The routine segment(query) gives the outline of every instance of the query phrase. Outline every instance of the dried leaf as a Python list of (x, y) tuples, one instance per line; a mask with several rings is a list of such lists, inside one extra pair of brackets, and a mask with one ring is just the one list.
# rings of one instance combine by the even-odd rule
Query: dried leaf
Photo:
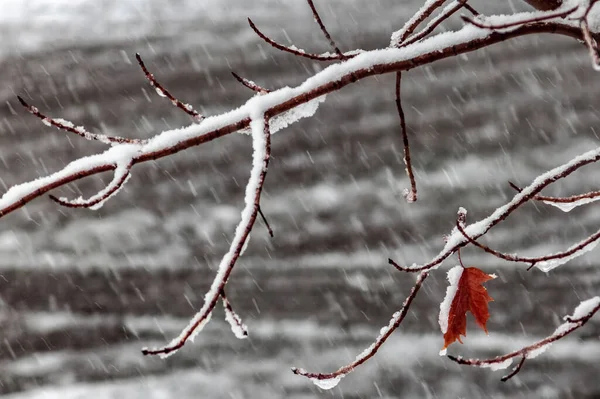
[(448, 272), (448, 278), (450, 282), (445, 299), (441, 306), (440, 315), (440, 324), (444, 337), (444, 350), (451, 344), (457, 340), (462, 343), (461, 336), (466, 336), (466, 314), (468, 310), (473, 314), (478, 325), (487, 333), (486, 324), (489, 317), (488, 302), (493, 301), (486, 289), (482, 284), (496, 277), (497, 276), (487, 274), (475, 267), (464, 268), (461, 266), (457, 266)]

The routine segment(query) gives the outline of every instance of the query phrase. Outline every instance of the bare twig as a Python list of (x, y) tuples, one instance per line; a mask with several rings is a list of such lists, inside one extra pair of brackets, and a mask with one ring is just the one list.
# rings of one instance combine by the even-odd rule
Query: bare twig
[(403, 140), (404, 155), (403, 159), (406, 167), (406, 172), (410, 182), (410, 189), (405, 189), (404, 195), (408, 203), (411, 203), (417, 201), (417, 191), (416, 182), (412, 167), (409, 142), (404, 112), (402, 107), (401, 98), (401, 72), (396, 72), (396, 78), (395, 93), (396, 99), (395, 99), (397, 110), (399, 116), (402, 136)]
[(581, 303), (575, 310), (573, 316), (569, 317), (565, 317), (566, 322), (559, 326), (553, 334), (533, 344), (504, 355), (489, 359), (467, 359), (460, 356), (456, 356), (448, 355), (449, 358), (459, 364), (472, 366), (487, 367), (494, 365), (504, 365), (508, 366), (511, 359), (518, 357), (522, 358), (520, 362), (510, 374), (502, 378), (502, 381), (506, 381), (516, 375), (521, 369), (525, 360), (533, 358), (537, 356), (541, 353), (551, 344), (563, 338), (584, 325), (600, 310), (600, 297), (595, 297)]
[(335, 42), (332, 38), (321, 19), (319, 14), (316, 9), (312, 0), (307, 0), (312, 12), (315, 19), (321, 30), (328, 41), (336, 53), (343, 59), (346, 57), (343, 53), (338, 47)]
[(565, 17), (571, 14), (578, 9), (579, 5), (566, 10), (555, 12), (550, 12), (537, 16), (520, 20), (513, 22), (501, 24), (489, 24), (463, 15), (461, 18), (464, 21), (473, 25), (479, 28), (486, 29), (495, 30), (504, 29), (531, 23), (547, 21), (552, 19), (557, 18)]
[(89, 132), (80, 126), (76, 127), (72, 122), (60, 119), (51, 118), (41, 113), (38, 108), (27, 103), (21, 96), (17, 96), (18, 99), (22, 106), (26, 108), (33, 115), (41, 119), (44, 124), (48, 126), (54, 126), (58, 128), (78, 135), (88, 140), (96, 140), (106, 144), (142, 144), (144, 141), (136, 139), (131, 139), (115, 136), (115, 137), (102, 134), (95, 134)]
[(317, 54), (305, 52), (304, 50), (296, 48), (295, 46), (285, 46), (278, 43), (273, 40), (260, 31), (249, 17), (248, 19), (249, 25), (259, 37), (273, 47), (279, 50), (298, 56), (320, 61), (327, 61), (344, 60), (349, 59), (355, 57), (358, 53), (346, 54)]
[(225, 289), (221, 289), (220, 295), (222, 299), (222, 301), (226, 316), (226, 319), (231, 326), (233, 332), (235, 333), (236, 337), (242, 339), (248, 337), (248, 332), (247, 327), (237, 313), (233, 309), (225, 293)]
[(338, 380), (354, 370), (357, 367), (364, 363), (376, 354), (379, 349), (386, 341), (402, 322), (407, 314), (412, 303), (424, 281), (428, 276), (428, 272), (421, 272), (418, 277), (415, 284), (408, 295), (399, 311), (395, 312), (388, 325), (382, 328), (380, 334), (374, 342), (358, 356), (355, 361), (338, 369), (337, 371), (330, 373), (319, 373), (309, 372), (303, 369), (295, 368), (291, 368), (295, 374), (319, 381), (328, 380)]
[(136, 58), (139, 65), (146, 77), (150, 84), (155, 90), (159, 96), (168, 98), (174, 106), (178, 107), (193, 118), (197, 122), (201, 121), (205, 118), (193, 108), (190, 104), (186, 104), (182, 102), (178, 99), (173, 96), (169, 91), (156, 80), (153, 74), (149, 72), (139, 53), (136, 53)]
[(254, 82), (247, 79), (243, 78), (234, 72), (231, 72), (235, 79), (243, 85), (248, 88), (252, 90), (261, 94), (265, 94), (270, 92), (270, 90), (260, 86)]
[(521, 360), (519, 362), (515, 368), (508, 374), (500, 378), (503, 383), (507, 381), (516, 375), (521, 369), (525, 362), (527, 358), (526, 356), (522, 356)]
[[(263, 129), (259, 133), (256, 128), (252, 128), (253, 140), (253, 166), (250, 179), (246, 189), (246, 204), (242, 214), (242, 220), (238, 226), (228, 252), (222, 259), (218, 272), (204, 300), (204, 305), (178, 337), (174, 339), (167, 345), (161, 348), (151, 349), (145, 348), (141, 351), (145, 355), (158, 355), (166, 357), (174, 353), (199, 332), (209, 320), (213, 310), (219, 298), (224, 291), (225, 286), (238, 258), (240, 257), (258, 214), (260, 199), (270, 158), (271, 146), (271, 134), (269, 126), (269, 115), (263, 114)], [(262, 144), (265, 148), (256, 148)], [(264, 154), (261, 160), (259, 154)], [(258, 137), (262, 134), (263, 138)]]
[(404, 47), (416, 42), (422, 39), (428, 35), (432, 32), (444, 21), (466, 5), (467, 0), (455, 0), (443, 9), (443, 10), (438, 16), (433, 19), (418, 33), (398, 45), (398, 47)]
[(270, 237), (274, 237), (274, 233), (262, 210), (259, 205), (258, 212), (266, 227), (270, 236)]

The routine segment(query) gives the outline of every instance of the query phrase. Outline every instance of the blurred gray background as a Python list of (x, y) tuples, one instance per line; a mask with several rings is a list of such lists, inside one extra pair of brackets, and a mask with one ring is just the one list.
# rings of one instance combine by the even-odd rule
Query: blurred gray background
[[(443, 248), (443, 236), (452, 228), (459, 205), (468, 209), (470, 221), (484, 217), (513, 196), (507, 181), (525, 184), (542, 172), (598, 145), (600, 83), (584, 47), (571, 39), (546, 35), (519, 39), (404, 74), (403, 95), (419, 189), (419, 202), (407, 205), (400, 194), (407, 187), (392, 76), (375, 77), (330, 95), (315, 116), (273, 136), (273, 156), (262, 205), (276, 233), (272, 240), (260, 223), (255, 227), (250, 244), (233, 275), (228, 293), (234, 307), (251, 329), (248, 341), (234, 338), (219, 309), (201, 336), (166, 361), (141, 356), (140, 347), (161, 345), (175, 336), (199, 307), (235, 227), (250, 166), (251, 146), (249, 137), (235, 134), (156, 162), (137, 166), (128, 185), (99, 211), (63, 209), (44, 197), (0, 220), (0, 393), (8, 398), (147, 398), (475, 398), (600, 398), (600, 320), (596, 320), (526, 365), (515, 379), (501, 384), (502, 372), (461, 367), (437, 355), (444, 343), (437, 322), (439, 304), (445, 292), (445, 271), (457, 261), (452, 259), (428, 280), (403, 325), (373, 359), (347, 377), (333, 391), (323, 391), (288, 370), (293, 365), (316, 371), (333, 371), (359, 354), (400, 306), (415, 279), (386, 265), (389, 256), (401, 263), (424, 262)], [(247, 25), (247, 16), (275, 39), (314, 51), (329, 50), (304, 0), (28, 0), (0, 0), (0, 183), (2, 189), (55, 171), (78, 157), (103, 151), (105, 147), (43, 125), (16, 102), (17, 93), (48, 114), (86, 126), (90, 131), (141, 138), (191, 123), (190, 118), (154, 93), (134, 60), (139, 51), (151, 71), (173, 94), (211, 116), (240, 105), (253, 94), (230, 76), (232, 70), (270, 89), (297, 84), (326, 66), (276, 51), (260, 41)], [(465, 344), (450, 347), (451, 354), (490, 356), (513, 350), (550, 334), (580, 301), (598, 294), (600, 277), (595, 251), (547, 274), (494, 259), (474, 249), (463, 250), (464, 261), (501, 277), (486, 284), (493, 298), (487, 337), (470, 324)], [(558, 251), (596, 230), (600, 219), (595, 203), (566, 213), (540, 204), (528, 204), (488, 234), (486, 242), (501, 250), (531, 255)], [(419, 0), (317, 0), (315, 4), (343, 50), (381, 48), (423, 2)], [(600, 188), (599, 168), (591, 166), (546, 191), (557, 196)], [(111, 179), (104, 175), (91, 177), (58, 191), (65, 196), (91, 195)], [(517, 1), (495, 2), (478, 0), (471, 4), (487, 14), (527, 9)], [(454, 18), (444, 28), (458, 28), (461, 22)]]

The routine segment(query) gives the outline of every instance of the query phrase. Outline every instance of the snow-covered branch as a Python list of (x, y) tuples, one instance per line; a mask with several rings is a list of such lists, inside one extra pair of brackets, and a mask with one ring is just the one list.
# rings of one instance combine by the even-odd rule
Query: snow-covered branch
[(447, 355), (450, 359), (460, 364), (473, 366), (493, 368), (493, 370), (506, 369), (512, 364), (514, 358), (521, 357), (520, 361), (511, 373), (503, 377), (501, 381), (506, 381), (516, 375), (521, 369), (526, 359), (532, 359), (542, 354), (555, 342), (567, 336), (587, 323), (600, 309), (600, 297), (597, 296), (580, 303), (571, 316), (565, 316), (565, 322), (556, 328), (553, 334), (535, 343), (504, 355), (489, 359), (467, 359), (460, 356)]

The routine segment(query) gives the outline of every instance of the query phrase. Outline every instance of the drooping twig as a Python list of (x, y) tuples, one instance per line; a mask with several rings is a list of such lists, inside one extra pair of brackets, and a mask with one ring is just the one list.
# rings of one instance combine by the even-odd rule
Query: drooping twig
[(553, 343), (563, 338), (584, 325), (600, 310), (600, 297), (595, 297), (581, 303), (575, 310), (572, 316), (565, 317), (566, 322), (559, 326), (553, 334), (533, 344), (504, 355), (489, 359), (467, 359), (460, 356), (456, 356), (448, 355), (449, 358), (459, 364), (473, 366), (486, 367), (495, 366), (498, 368), (505, 368), (510, 366), (512, 359), (518, 357), (522, 358), (520, 362), (514, 370), (508, 375), (503, 377), (501, 381), (506, 381), (516, 375), (521, 369), (525, 360), (534, 358), (542, 353)]
[(319, 26), (324, 35), (336, 53), (343, 59), (346, 57), (336, 44), (329, 33), (321, 19), (319, 14), (316, 9), (312, 0), (307, 0), (313, 14), (315, 20)]
[(600, 230), (578, 243), (572, 246), (565, 251), (549, 255), (544, 255), (537, 257), (523, 257), (512, 254), (507, 254), (494, 250), (487, 246), (476, 241), (465, 232), (461, 222), (457, 221), (456, 226), (459, 232), (472, 244), (490, 254), (501, 259), (512, 262), (530, 263), (528, 270), (537, 265), (542, 270), (547, 271), (559, 265), (584, 254), (593, 248), (600, 237)]
[(21, 96), (17, 96), (18, 99), (22, 106), (26, 108), (33, 115), (41, 119), (44, 124), (48, 126), (54, 126), (58, 128), (78, 135), (88, 140), (96, 140), (106, 144), (140, 144), (144, 142), (143, 140), (125, 138), (116, 136), (109, 136), (102, 134), (96, 134), (88, 132), (84, 127), (78, 126), (76, 127), (72, 122), (62, 119), (51, 118), (41, 113), (38, 108), (27, 103)]
[[(379, 349), (386, 341), (402, 322), (407, 314), (410, 307), (424, 281), (428, 276), (428, 272), (421, 272), (418, 277), (415, 284), (408, 295), (399, 311), (395, 312), (388, 325), (382, 328), (380, 334), (372, 344), (367, 348), (351, 363), (340, 368), (336, 371), (331, 373), (321, 373), (309, 372), (303, 369), (292, 367), (292, 371), (296, 374), (312, 379), (315, 384), (322, 386), (321, 381), (330, 381), (337, 382), (346, 375), (375, 355)], [(333, 387), (327, 383), (326, 386)]]
[(285, 46), (278, 43), (267, 36), (259, 30), (250, 18), (248, 18), (249, 25), (260, 38), (273, 47), (279, 50), (298, 56), (320, 61), (327, 61), (344, 60), (352, 58), (356, 56), (360, 52), (356, 52), (337, 54), (319, 54), (309, 53), (305, 51), (294, 46)]
[(260, 86), (254, 82), (247, 79), (243, 78), (234, 72), (231, 72), (235, 79), (243, 85), (248, 88), (252, 90), (261, 94), (265, 94), (270, 92), (270, 90)]
[(101, 207), (104, 202), (119, 191), (130, 177), (130, 171), (132, 166), (131, 162), (125, 164), (117, 165), (112, 181), (102, 190), (88, 199), (79, 198), (74, 200), (69, 200), (65, 198), (59, 198), (53, 195), (49, 195), (50, 199), (65, 207), (74, 208), (84, 208), (97, 209)]
[(512, 22), (496, 24), (483, 22), (485, 21), (485, 17), (480, 17), (481, 20), (474, 19), (466, 16), (461, 16), (462, 20), (475, 26), (482, 29), (487, 29), (494, 30), (505, 29), (530, 23), (541, 22), (556, 18), (566, 17), (578, 9), (579, 5), (568, 9), (554, 12), (550, 11), (536, 16), (522, 19)]
[(193, 118), (197, 122), (201, 121), (205, 118), (198, 112), (189, 104), (184, 103), (175, 97), (155, 79), (154, 75), (150, 73), (141, 57), (139, 53), (136, 53), (136, 58), (139, 65), (146, 77), (150, 84), (155, 90), (159, 96), (168, 98), (174, 106), (178, 107)]
[(408, 176), (410, 184), (410, 189), (405, 189), (404, 194), (406, 200), (410, 203), (417, 201), (417, 189), (411, 159), (409, 141), (404, 112), (402, 107), (401, 98), (401, 72), (396, 72), (395, 99), (397, 110), (399, 116), (402, 136), (403, 141), (404, 155), (403, 159), (405, 164), (407, 176)]
[(216, 276), (209, 291), (204, 298), (204, 304), (180, 335), (174, 339), (167, 345), (161, 348), (151, 349), (145, 348), (141, 351), (145, 355), (159, 355), (163, 357), (167, 357), (174, 353), (199, 332), (210, 319), (213, 310), (239, 257), (240, 257), (258, 214), (260, 199), (269, 162), (271, 147), (271, 134), (269, 126), (269, 117), (265, 114), (260, 117), (254, 115), (251, 122), (253, 141), (253, 165), (249, 182), (246, 188), (245, 206), (242, 212), (242, 220), (238, 225), (229, 249), (222, 259)]

